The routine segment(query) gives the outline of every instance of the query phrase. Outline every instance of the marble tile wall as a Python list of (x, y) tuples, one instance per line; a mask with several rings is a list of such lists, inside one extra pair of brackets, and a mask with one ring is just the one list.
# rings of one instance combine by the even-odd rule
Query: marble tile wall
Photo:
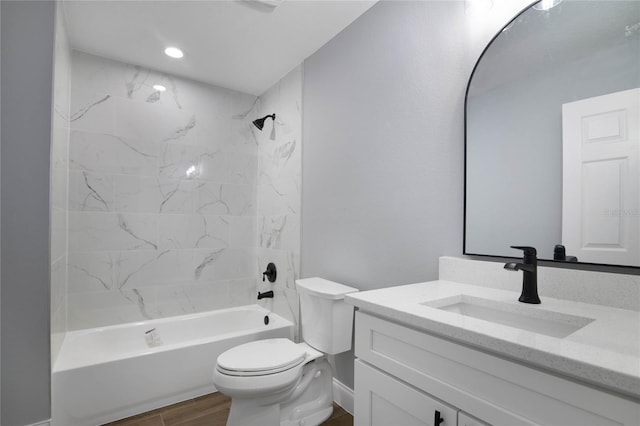
[[(263, 155), (250, 123), (261, 110), (256, 97), (73, 51), (72, 60), (68, 193), (68, 318), (70, 330), (127, 322), (255, 303), (256, 280), (259, 276), (258, 211), (258, 165)], [(166, 91), (160, 92), (152, 87), (157, 84), (165, 85)], [(270, 222), (279, 215), (270, 213)]]
[(68, 168), (70, 85), (71, 54), (61, 7), (57, 7), (55, 46), (54, 81), (54, 102), (51, 155), (51, 281), (51, 361), (53, 366), (56, 360), (67, 330), (67, 257), (68, 253), (67, 244), (68, 198), (67, 194)]
[(295, 281), (299, 276), (300, 266), (300, 238), (302, 122), (301, 115), (303, 66), (298, 66), (261, 96), (256, 106), (258, 118), (269, 114), (276, 113), (275, 123), (269, 118), (265, 123), (263, 130), (252, 129), (258, 141), (257, 211), (258, 265), (262, 273), (269, 262), (275, 263), (278, 271), (277, 280), (273, 283), (259, 281), (258, 291), (274, 290), (275, 295), (274, 299), (263, 299), (259, 303), (298, 324), (299, 309)]

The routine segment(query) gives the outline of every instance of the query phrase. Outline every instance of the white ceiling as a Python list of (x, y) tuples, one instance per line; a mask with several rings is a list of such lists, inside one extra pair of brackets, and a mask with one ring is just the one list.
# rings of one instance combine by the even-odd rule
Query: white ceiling
[[(285, 0), (275, 9), (254, 0), (201, 0), (197, 1), (177, 0), (161, 1), (65, 0), (63, 6), (71, 45), (74, 49), (104, 57), (149, 68), (256, 95), (261, 94), (370, 8), (378, 0)], [(169, 44), (183, 49), (185, 56), (180, 60), (170, 59), (162, 53)]]

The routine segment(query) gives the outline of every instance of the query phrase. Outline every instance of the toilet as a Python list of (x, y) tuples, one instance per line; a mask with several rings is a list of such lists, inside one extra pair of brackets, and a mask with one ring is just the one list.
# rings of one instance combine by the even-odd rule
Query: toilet
[(255, 341), (237, 346), (222, 353), (217, 359), (213, 377), (214, 384), (219, 391), (231, 397), (231, 407), (226, 426), (311, 426), (320, 424), (333, 413), (332, 371), (325, 355), (342, 353), (351, 349), (353, 317), (354, 308), (344, 302), (344, 295), (359, 290), (320, 278), (296, 279), (296, 287), (300, 302), (302, 343), (296, 343), (288, 339), (278, 338)]

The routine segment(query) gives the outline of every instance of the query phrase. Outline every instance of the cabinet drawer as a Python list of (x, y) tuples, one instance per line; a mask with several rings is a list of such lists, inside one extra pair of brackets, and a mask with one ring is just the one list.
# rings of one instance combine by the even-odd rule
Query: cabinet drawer
[(457, 422), (457, 411), (453, 408), (402, 382), (356, 359), (355, 364), (355, 380), (356, 386), (354, 394), (355, 399), (354, 403), (355, 413), (354, 417), (355, 425), (362, 426), (455, 426)]
[(355, 351), (357, 357), (397, 378), (466, 412), (493, 425), (546, 424), (579, 425), (640, 425), (640, 403), (624, 398), (588, 385), (570, 380), (462, 345), (358, 311), (356, 317)]

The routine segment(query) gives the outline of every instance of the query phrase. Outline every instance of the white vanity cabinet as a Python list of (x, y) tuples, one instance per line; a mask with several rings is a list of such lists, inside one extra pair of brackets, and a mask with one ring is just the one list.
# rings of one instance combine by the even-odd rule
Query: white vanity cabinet
[(355, 424), (359, 426), (370, 425), (388, 426), (419, 425), (441, 426), (528, 425), (621, 425), (636, 426), (640, 424), (640, 405), (637, 401), (567, 378), (441, 338), (358, 310), (356, 317), (355, 348), (356, 353), (355, 376)]

